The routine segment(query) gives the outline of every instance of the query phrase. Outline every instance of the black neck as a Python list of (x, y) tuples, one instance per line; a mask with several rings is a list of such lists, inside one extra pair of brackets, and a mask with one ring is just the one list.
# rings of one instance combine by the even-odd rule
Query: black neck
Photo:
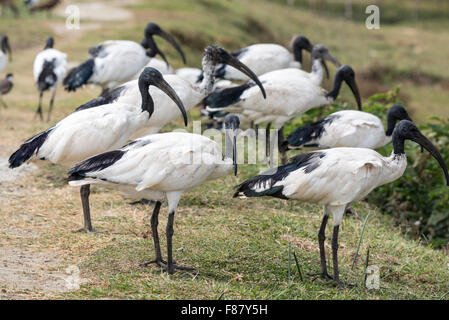
[(387, 121), (387, 125), (386, 136), (391, 136), (393, 134), (393, 130), (394, 130), (396, 124), (396, 120), (393, 116), (389, 115), (388, 116)]
[(395, 132), (393, 132), (392, 142), (393, 146), (393, 151), (395, 155), (401, 155), (405, 154), (405, 153), (404, 149), (405, 139), (401, 137)]
[(302, 64), (302, 48), (301, 48), (297, 47), (299, 48), (294, 48), (293, 52), (295, 61), (296, 61)]
[(149, 93), (149, 89), (150, 83), (146, 81), (139, 81), (139, 89), (141, 94), (142, 100), (142, 104), (141, 109), (142, 107), (142, 112), (147, 111), (149, 114), (150, 117), (153, 114), (154, 110), (154, 103)]
[(336, 100), (339, 94), (343, 80), (342, 76), (337, 72), (335, 76), (333, 89), (328, 93), (327, 93), (326, 97), (329, 97), (333, 99), (331, 100)]
[(155, 57), (159, 52), (158, 48), (153, 38), (151, 37), (150, 37), (146, 39), (148, 39), (148, 48), (146, 49), (147, 51), (147, 56), (151, 58)]

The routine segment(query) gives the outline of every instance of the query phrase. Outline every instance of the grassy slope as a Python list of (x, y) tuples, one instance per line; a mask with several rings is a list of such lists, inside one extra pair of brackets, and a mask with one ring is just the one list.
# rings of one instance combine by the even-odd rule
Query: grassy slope
[[(67, 187), (63, 179), (65, 170), (57, 166), (41, 164), (38, 172), (6, 186), (25, 193), (1, 202), (0, 213), (2, 225), (23, 230), (41, 230), (39, 236), (30, 240), (4, 233), (0, 235), (0, 243), (28, 247), (33, 250), (57, 252), (62, 261), (57, 269), (62, 270), (73, 263), (81, 267), (81, 277), (87, 280), (79, 291), (55, 295), (34, 290), (31, 296), (65, 298), (171, 298), (214, 299), (224, 293), (223, 298), (316, 299), (336, 298), (341, 299), (436, 299), (449, 290), (448, 256), (443, 253), (426, 248), (404, 236), (391, 220), (363, 203), (354, 206), (361, 216), (372, 214), (362, 245), (360, 261), (352, 273), (350, 268), (362, 226), (361, 220), (346, 218), (343, 222), (340, 241), (341, 272), (344, 279), (357, 285), (353, 290), (339, 291), (326, 287), (320, 282), (300, 282), (292, 261), (292, 279), (288, 280), (288, 242), (297, 253), (303, 273), (318, 271), (319, 265), (316, 236), (320, 221), (320, 207), (270, 199), (239, 200), (230, 198), (233, 187), (240, 181), (258, 172), (258, 168), (250, 166), (241, 167), (239, 176), (209, 183), (183, 196), (175, 222), (175, 258), (180, 262), (196, 267), (201, 275), (193, 279), (177, 275), (169, 277), (153, 267), (141, 268), (137, 264), (153, 256), (151, 237), (148, 233), (149, 207), (130, 207), (115, 190), (95, 188), (92, 197), (92, 209), (95, 227), (111, 233), (90, 235), (69, 233), (81, 222), (78, 190)], [(267, 2), (239, 1), (187, 1), (169, 0), (134, 5), (127, 7), (135, 12), (136, 20), (120, 23), (120, 28), (113, 28), (117, 23), (106, 23), (94, 32), (85, 32), (69, 36), (62, 34), (56, 37), (56, 46), (70, 53), (70, 60), (80, 61), (86, 57), (85, 48), (106, 38), (123, 38), (140, 40), (142, 27), (149, 21), (156, 21), (182, 40), (190, 64), (199, 66), (199, 53), (207, 43), (216, 42), (231, 50), (252, 42), (271, 41), (287, 44), (292, 34), (300, 32), (309, 36), (312, 41), (326, 43), (343, 63), (351, 63), (356, 69), (369, 66), (374, 60), (397, 62), (399, 68), (407, 69), (418, 65), (432, 74), (448, 77), (447, 61), (442, 52), (428, 47), (433, 43), (446, 41), (449, 35), (441, 31), (398, 26), (385, 28), (378, 32), (368, 31), (358, 24), (326, 17), (318, 17), (302, 9), (293, 9)], [(42, 45), (42, 38), (64, 20), (54, 17), (50, 22), (38, 15), (21, 22), (31, 22), (37, 27), (28, 33), (27, 23), (13, 22), (16, 28), (13, 45), (16, 50), (15, 61), (7, 68), (17, 73), (17, 86), (8, 98), (13, 108), (1, 111), (0, 129), (2, 156), (7, 156), (22, 140), (49, 125), (31, 122), (37, 95), (31, 85), (31, 65), (34, 55)], [(75, 94), (59, 93), (55, 118), (59, 119), (80, 103), (96, 95), (99, 90), (88, 88)], [(368, 244), (371, 249), (370, 263), (381, 268), (381, 289), (368, 291), (363, 288), (363, 262)], [(170, 48), (167, 55), (175, 67), (180, 67), (178, 57)], [(166, 214), (164, 206), (160, 226), (163, 249)], [(23, 212), (33, 214), (33, 221), (23, 221), (18, 218)], [(407, 47), (414, 40), (422, 51), (410, 51)], [(7, 23), (2, 19), (0, 23), (1, 30), (9, 30)], [(367, 58), (373, 49), (377, 58)], [(93, 21), (87, 21), (84, 26), (95, 26)], [(181, 126), (180, 120), (171, 126)], [(196, 117), (199, 111), (195, 110), (191, 113)], [(49, 190), (43, 198), (42, 190)], [(443, 99), (447, 93), (440, 90)]]

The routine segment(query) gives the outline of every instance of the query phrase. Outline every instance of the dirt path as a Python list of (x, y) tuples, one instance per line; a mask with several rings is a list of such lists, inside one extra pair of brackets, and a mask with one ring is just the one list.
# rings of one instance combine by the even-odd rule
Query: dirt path
[[(38, 186), (42, 183), (42, 177), (38, 177), (40, 164), (27, 164), (13, 170), (9, 169), (7, 159), (10, 154), (21, 142), (20, 138), (31, 122), (30, 115), (17, 115), (6, 109), (0, 117), (0, 274), (0, 299), (15, 299), (46, 298), (71, 289), (67, 281), (71, 275), (66, 272), (67, 264), (68, 250), (62, 246), (46, 243), (46, 239), (54, 237), (56, 223), (64, 222), (64, 218), (45, 214), (44, 201), (52, 202), (51, 197), (67, 197), (73, 191), (66, 187), (55, 190), (48, 191)], [(66, 16), (65, 9), (68, 4), (73, 4), (79, 7), (82, 21), (81, 29), (76, 32), (66, 28), (65, 23), (57, 22), (48, 22), (50, 27), (61, 39), (65, 44), (74, 42), (85, 32), (100, 29), (106, 21), (124, 21), (133, 18), (133, 13), (121, 7), (126, 1), (102, 1), (78, 4), (74, 1), (65, 1), (56, 11), (57, 15)], [(21, 53), (24, 57), (28, 55), (33, 56), (30, 52), (40, 50), (36, 48), (28, 48)], [(53, 182), (61, 177), (49, 177), (45, 183), (51, 188)], [(68, 217), (76, 222), (79, 218), (72, 215)], [(74, 261), (74, 267), (80, 261)], [(33, 81), (30, 77), (26, 81)]]

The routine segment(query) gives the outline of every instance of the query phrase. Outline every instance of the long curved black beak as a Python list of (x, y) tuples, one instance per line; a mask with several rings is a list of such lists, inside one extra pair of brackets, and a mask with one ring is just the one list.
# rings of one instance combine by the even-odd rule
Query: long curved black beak
[(446, 183), (448, 187), (449, 185), (449, 175), (447, 167), (444, 160), (441, 155), (437, 149), (423, 134), (418, 131), (413, 136), (409, 138), (411, 140), (417, 143), (423, 148), (424, 148), (437, 160), (444, 173), (446, 178)]
[(326, 60), (330, 62), (336, 66), (337, 68), (341, 66), (340, 62), (332, 55), (329, 52), (325, 54), (321, 60), (320, 60), (322, 64), (326, 74), (326, 78), (329, 79), (329, 70), (326, 63)]
[(222, 52), (222, 59), (221, 63), (224, 63), (229, 65), (235, 68), (243, 73), (253, 80), (259, 87), (263, 95), (264, 99), (266, 99), (266, 93), (264, 88), (262, 84), (256, 75), (244, 64), (234, 57), (232, 56), (224, 50)]
[(162, 79), (156, 83), (154, 85), (160, 89), (164, 92), (176, 103), (182, 114), (184, 121), (186, 127), (188, 123), (187, 113), (183, 104), (183, 103), (177, 94), (174, 90), (166, 81)]
[(357, 103), (358, 108), (361, 112), (362, 108), (361, 98), (360, 95), (359, 90), (354, 78), (351, 79), (347, 81), (346, 82), (350, 88), (354, 96)]
[[(184, 64), (186, 64), (186, 59), (184, 54), (180, 46), (179, 45), (171, 35), (162, 30), (161, 30), (157, 33), (154, 34), (158, 35), (164, 39), (172, 45), (178, 52), (181, 56)], [(165, 61), (165, 58), (164, 59)]]

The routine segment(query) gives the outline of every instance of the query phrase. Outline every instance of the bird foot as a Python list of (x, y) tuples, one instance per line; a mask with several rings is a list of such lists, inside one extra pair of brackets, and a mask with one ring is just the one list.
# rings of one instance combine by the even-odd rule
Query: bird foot
[(81, 233), (96, 234), (104, 234), (109, 233), (106, 231), (98, 231), (95, 229), (91, 228), (91, 229), (84, 227), (77, 230), (73, 230), (72, 233)]
[(331, 286), (335, 287), (340, 290), (350, 289), (356, 286), (353, 284), (346, 283), (342, 281), (335, 281), (333, 280), (327, 283), (327, 284)]
[(333, 277), (328, 274), (327, 272), (325, 273), (319, 272), (321, 273), (317, 273), (307, 274), (307, 276), (312, 278), (312, 282), (319, 278), (321, 278), (328, 282), (333, 281)]
[(156, 264), (163, 269), (163, 271), (168, 273), (170, 274), (174, 274), (177, 270), (188, 271), (193, 271), (196, 275), (197, 273), (195, 268), (186, 266), (178, 265), (174, 262), (171, 267), (173, 268), (169, 268), (167, 262), (162, 259), (153, 259), (155, 260), (148, 261), (140, 264), (140, 266), (141, 266), (145, 267), (150, 265), (151, 264)]

